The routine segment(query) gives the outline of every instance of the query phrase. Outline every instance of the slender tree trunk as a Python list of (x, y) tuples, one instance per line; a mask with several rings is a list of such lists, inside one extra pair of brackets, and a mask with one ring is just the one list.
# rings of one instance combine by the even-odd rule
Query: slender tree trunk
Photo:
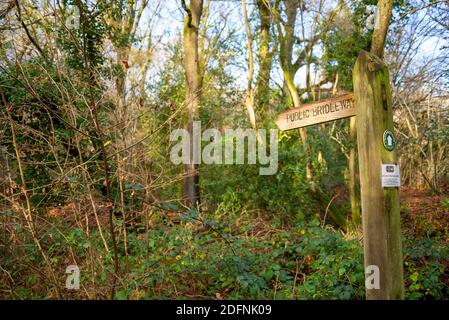
[(377, 6), (378, 11), (376, 12), (379, 16), (379, 27), (375, 28), (372, 36), (371, 47), (371, 51), (369, 51), (382, 59), (384, 53), (385, 41), (392, 14), (393, 0), (379, 0)]
[(255, 109), (255, 90), (253, 89), (254, 69), (254, 56), (252, 43), (253, 41), (253, 37), (250, 26), (246, 5), (246, 0), (242, 0), (242, 8), (247, 36), (248, 60), (248, 70), (247, 91), (246, 95), (245, 104), (247, 111), (250, 123), (252, 127), (257, 133), (257, 139), (259, 143), (259, 147), (264, 146), (265, 144), (260, 134), (257, 130), (256, 118)]
[(186, 12), (184, 27), (184, 65), (186, 81), (186, 103), (188, 112), (187, 129), (190, 135), (190, 162), (184, 165), (184, 175), (185, 173), (184, 183), (183, 196), (186, 207), (193, 208), (198, 205), (200, 200), (199, 183), (199, 165), (194, 163), (193, 144), (193, 122), (199, 119), (199, 110), (201, 91), (201, 82), (199, 73), (200, 69), (199, 61), (198, 42), (199, 27), (203, 8), (203, 0), (191, 0), (189, 6), (187, 7), (184, 0), (182, 0), (183, 7)]
[[(284, 24), (285, 35), (282, 34), (281, 22), (279, 17), (277, 17), (277, 23), (280, 40), (280, 62), (284, 77), (284, 82), (287, 88), (294, 106), (296, 108), (301, 106), (299, 93), (294, 83), (294, 77), (298, 69), (296, 65), (292, 61), (294, 38), (294, 33), (297, 13), (300, 3), (293, 0), (284, 0), (287, 19), (285, 26)], [(307, 133), (305, 128), (300, 128), (299, 130), (302, 144), (303, 144), (306, 154), (310, 154), (309, 147), (307, 141)], [(311, 164), (308, 160), (306, 167), (306, 173), (307, 181), (312, 184), (313, 173)]]
[(348, 182), (348, 188), (351, 207), (351, 211), (352, 223), (354, 227), (360, 226), (361, 220), (360, 209), (356, 184), (356, 150), (354, 145), (356, 141), (356, 118), (352, 117), (350, 120), (350, 140), (351, 146), (349, 151), (348, 174), (349, 175)]
[(272, 53), (269, 48), (271, 23), (271, 15), (268, 0), (258, 0), (256, 2), (258, 9), (260, 21), (260, 31), (259, 33), (260, 41), (258, 53), (259, 65), (258, 77), (256, 83), (255, 92), (256, 98), (256, 108), (261, 112), (266, 111), (269, 101), (269, 84), (272, 61)]

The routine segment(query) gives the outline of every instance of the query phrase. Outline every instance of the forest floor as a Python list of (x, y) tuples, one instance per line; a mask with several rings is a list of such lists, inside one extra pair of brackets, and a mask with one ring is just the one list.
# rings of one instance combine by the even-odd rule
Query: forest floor
[[(364, 299), (363, 249), (361, 232), (345, 233), (315, 218), (305, 223), (285, 225), (274, 218), (252, 217), (239, 214), (232, 216), (226, 213), (200, 216), (178, 213), (169, 213), (176, 216), (157, 220), (146, 232), (128, 232), (125, 236), (118, 220), (113, 223), (118, 230), (119, 272), (115, 298), (122, 299)], [(38, 231), (41, 243), (51, 260), (59, 283), (56, 287), (45, 271), (45, 265), (25, 230), (16, 229), (13, 246), (4, 246), (5, 254), (0, 254), (0, 264), (3, 270), (0, 274), (0, 297), (16, 299), (58, 298), (57, 292), (66, 299), (106, 299), (110, 297), (113, 260), (111, 249), (107, 251), (96, 229), (95, 219), (89, 216), (90, 236), (73, 217), (87, 209), (90, 204), (81, 202), (51, 209), (47, 213), (52, 224), (45, 223)], [(449, 193), (438, 195), (406, 188), (400, 188), (404, 262), (404, 279), (407, 299), (449, 299)], [(81, 268), (81, 290), (71, 291), (64, 288), (66, 276), (64, 269), (74, 261)], [(97, 212), (101, 225), (107, 225), (107, 205), (99, 204)], [(109, 228), (105, 227), (103, 233), (106, 243), (111, 243)]]
[[(404, 233), (408, 233), (411, 235), (423, 235), (429, 232), (439, 232), (449, 234), (449, 188), (445, 190), (440, 195), (436, 195), (427, 191), (417, 190), (409, 188), (401, 188), (400, 193), (400, 198), (402, 206), (402, 228)], [(449, 238), (444, 240), (449, 242)]]

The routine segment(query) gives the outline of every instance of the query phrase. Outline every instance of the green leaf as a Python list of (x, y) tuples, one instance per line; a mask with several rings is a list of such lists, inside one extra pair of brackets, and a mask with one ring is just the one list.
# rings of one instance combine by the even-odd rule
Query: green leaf
[(263, 278), (267, 281), (268, 281), (273, 277), (274, 273), (272, 269), (269, 269), (265, 271), (262, 276), (263, 276)]
[(119, 300), (127, 300), (128, 296), (128, 290), (124, 289), (119, 291), (116, 294), (116, 298)]

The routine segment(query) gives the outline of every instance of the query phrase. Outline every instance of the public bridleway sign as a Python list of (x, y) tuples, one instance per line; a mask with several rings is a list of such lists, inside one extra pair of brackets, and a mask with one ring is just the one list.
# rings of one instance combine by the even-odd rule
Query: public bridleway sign
[(308, 126), (344, 118), (355, 116), (355, 106), (352, 92), (342, 95), (304, 105), (300, 107), (288, 110), (280, 114), (278, 120), (276, 122), (280, 130), (284, 131)]

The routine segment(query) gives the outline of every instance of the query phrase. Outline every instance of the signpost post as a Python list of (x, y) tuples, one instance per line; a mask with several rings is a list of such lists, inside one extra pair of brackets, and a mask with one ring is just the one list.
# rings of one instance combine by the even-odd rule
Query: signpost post
[(380, 284), (379, 288), (366, 288), (366, 299), (404, 299), (402, 255), (400, 225), (399, 186), (399, 167), (397, 163), (396, 143), (393, 130), (392, 102), (389, 81), (389, 73), (387, 68), (380, 58), (370, 53), (362, 51), (357, 59), (353, 72), (354, 94), (356, 103), (357, 131), (361, 193), (362, 220), (364, 239), (364, 254), (365, 268), (373, 265), (378, 267)]
[(396, 142), (393, 131), (392, 105), (388, 70), (384, 63), (375, 55), (362, 51), (358, 58), (353, 71), (354, 94), (350, 93), (305, 105), (280, 114), (277, 123), (278, 127), (282, 130), (289, 130), (354, 116), (357, 116), (357, 138), (358, 142), (362, 219), (364, 239), (364, 258), (366, 275), (366, 298), (371, 300), (378, 299), (404, 299), (402, 255), (400, 236), (399, 177), (399, 167), (397, 163)]

